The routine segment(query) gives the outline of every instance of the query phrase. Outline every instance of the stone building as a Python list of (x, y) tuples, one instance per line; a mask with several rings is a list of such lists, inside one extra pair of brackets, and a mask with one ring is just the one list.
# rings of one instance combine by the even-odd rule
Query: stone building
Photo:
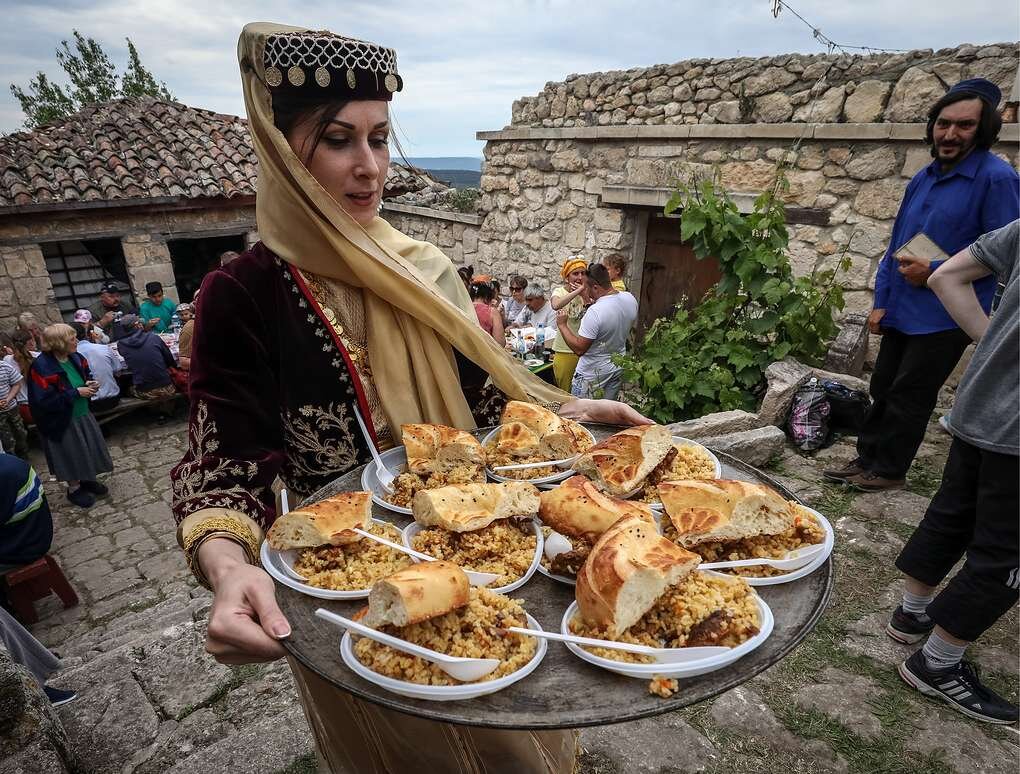
[[(893, 220), (908, 179), (931, 160), (924, 138), (927, 109), (958, 79), (981, 76), (994, 80), (1008, 96), (1017, 72), (1018, 43), (872, 56), (788, 55), (756, 59), (701, 59), (632, 70), (571, 76), (513, 104), (511, 126), (476, 135), (486, 141), (479, 210), (471, 222), (451, 220), (451, 213), (421, 208), (386, 215), (399, 227), (420, 238), (433, 234), (460, 244), (445, 249), (456, 258), (501, 276), (517, 272), (552, 282), (564, 257), (580, 251), (594, 260), (614, 251), (630, 257), (629, 286), (639, 292), (641, 326), (666, 313), (682, 295), (694, 300), (718, 278), (711, 261), (698, 261), (681, 240), (677, 220), (661, 215), (675, 178), (715, 171), (744, 211), (772, 180), (780, 159), (789, 162), (788, 220), (791, 224), (790, 258), (797, 273), (806, 273), (831, 261), (848, 246), (853, 265), (845, 279), (848, 312), (870, 308), (875, 269), (885, 249)], [(1017, 165), (1017, 124), (1005, 126), (993, 151)]]
[(124, 99), (89, 107), (68, 118), (32, 131), (13, 134), (0, 140), (0, 329), (9, 330), (17, 313), (28, 310), (47, 320), (69, 319), (74, 310), (94, 304), (101, 281), (113, 279), (130, 288), (137, 301), (144, 297), (145, 282), (160, 280), (171, 298), (189, 301), (203, 275), (225, 249), (243, 250), (253, 237), (256, 162), (243, 119), (152, 99)]

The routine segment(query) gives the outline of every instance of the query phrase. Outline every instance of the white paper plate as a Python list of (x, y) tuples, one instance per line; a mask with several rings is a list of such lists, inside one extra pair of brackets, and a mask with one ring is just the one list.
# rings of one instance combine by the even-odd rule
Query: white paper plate
[[(297, 579), (288, 572), (288, 563), (291, 568), (295, 556), (293, 551), (277, 551), (270, 548), (268, 541), (263, 541), (260, 552), (260, 557), (263, 568), (279, 583), (312, 597), (329, 600), (341, 600), (362, 599), (368, 597), (369, 589), (342, 591), (324, 589), (312, 586)], [(372, 519), (375, 524), (387, 524), (389, 523), (378, 519)]]
[[(826, 560), (832, 552), (834, 544), (834, 530), (826, 518), (812, 508), (804, 508), (814, 514), (819, 521), (826, 534), (823, 544), (824, 548), (821, 553), (805, 566), (782, 575), (758, 578), (752, 577), (743, 577), (751, 586), (763, 586), (776, 585), (791, 582), (807, 576), (820, 567)], [(717, 575), (727, 575), (727, 577), (736, 577), (726, 573), (708, 570), (707, 572)]]
[[(508, 593), (524, 585), (534, 574), (540, 563), (544, 548), (544, 539), (538, 521), (533, 519), (531, 523), (537, 538), (537, 543), (534, 558), (526, 573), (520, 578), (506, 586), (489, 588), (496, 593)], [(402, 530), (402, 542), (409, 548), (413, 548), (412, 542), (413, 538), (423, 528), (417, 522), (413, 522)], [(468, 569), (482, 571), (477, 568), (466, 568)]]
[[(396, 679), (381, 675), (363, 665), (354, 655), (351, 633), (346, 631), (341, 640), (340, 651), (344, 663), (359, 676), (393, 693), (412, 698), (439, 701), (463, 700), (474, 698), (499, 691), (526, 677), (537, 668), (547, 653), (548, 645), (546, 640), (538, 638), (535, 655), (522, 667), (509, 675), (492, 680), (451, 686), (440, 686), (422, 685)], [(537, 630), (542, 630), (541, 626), (531, 615), (527, 614), (528, 627)]]
[[(719, 480), (722, 476), (722, 469), (721, 462), (711, 450), (696, 441), (679, 436), (672, 436), (672, 440), (674, 444), (681, 445), (694, 446), (699, 448), (710, 457), (714, 465), (714, 478)], [(661, 502), (647, 504), (654, 510), (659, 511), (663, 511), (663, 506)]]
[[(384, 499), (385, 491), (378, 480), (375, 462), (369, 462), (364, 468), (361, 478), (361, 490), (372, 492), (372, 499), (375, 504), (394, 512), (406, 515), (411, 515), (411, 509), (391, 504)], [(395, 477), (406, 468), (407, 460), (404, 446), (398, 446), (381, 453), (380, 457), (386, 467)]]
[[(486, 466), (486, 474), (492, 479), (499, 482), (508, 482), (521, 481), (538, 485), (561, 481), (575, 474), (571, 467), (580, 455), (580, 454), (560, 460), (554, 467), (561, 468), (561, 472), (542, 477), (527, 479), (518, 479), (508, 478), (492, 471), (490, 467)], [(488, 442), (500, 431), (501, 425), (490, 431), (482, 441), (483, 447), (487, 446)], [(593, 442), (596, 440), (590, 430), (582, 427)]]
[[(572, 643), (564, 643), (569, 650), (581, 659), (612, 672), (627, 676), (646, 680), (658, 675), (671, 678), (691, 677), (715, 671), (730, 665), (762, 644), (771, 634), (774, 624), (773, 613), (761, 598), (756, 595), (761, 623), (760, 630), (758, 634), (726, 653), (701, 659), (674, 664), (621, 662), (597, 656)], [(569, 628), (569, 622), (578, 610), (576, 600), (566, 610), (561, 623), (561, 633), (572, 634)]]

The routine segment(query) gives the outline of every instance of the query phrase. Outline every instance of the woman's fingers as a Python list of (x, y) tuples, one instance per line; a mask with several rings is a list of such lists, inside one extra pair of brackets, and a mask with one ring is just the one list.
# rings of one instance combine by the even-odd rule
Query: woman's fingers
[(248, 601), (252, 605), (256, 617), (265, 633), (276, 640), (285, 639), (291, 635), (291, 627), (277, 604), (275, 597), (275, 590), (272, 580), (266, 575), (266, 583), (255, 583), (249, 592)]
[(248, 661), (266, 661), (281, 658), (286, 654), (278, 638), (290, 635), (290, 627), (276, 603), (271, 579), (262, 569), (248, 565), (240, 565), (228, 576), (223, 578), (217, 586), (208, 624), (206, 650), (219, 660), (230, 659), (229, 663), (244, 663)]

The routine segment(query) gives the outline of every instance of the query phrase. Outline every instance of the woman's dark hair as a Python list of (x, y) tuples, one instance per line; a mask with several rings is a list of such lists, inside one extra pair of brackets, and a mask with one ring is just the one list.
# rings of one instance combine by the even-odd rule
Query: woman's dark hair
[(466, 288), (470, 291), (471, 281), (474, 274), (473, 266), (463, 266), (457, 269), (457, 272)]
[(492, 301), (495, 296), (495, 291), (491, 282), (472, 282), (469, 286), (469, 293), (472, 301), (479, 300), (488, 303)]
[(618, 253), (612, 253), (602, 258), (602, 263), (615, 269), (622, 275), (626, 268), (628, 261), (626, 257)]
[(14, 352), (14, 358), (23, 376), (27, 377), (33, 358), (29, 350), (29, 344), (33, 343), (38, 347), (39, 343), (34, 341), (33, 335), (29, 331), (19, 328), (11, 333), (12, 348)]
[(998, 139), (1002, 124), (1002, 120), (995, 106), (991, 105), (974, 92), (962, 91), (947, 94), (934, 104), (928, 114), (925, 140), (931, 147), (931, 153), (934, 158), (938, 154), (934, 144), (933, 132), (936, 121), (943, 109), (958, 102), (973, 99), (979, 99), (981, 106), (981, 111), (979, 123), (975, 138), (975, 147), (984, 150), (990, 149)]
[(527, 287), (528, 283), (527, 279), (520, 275), (514, 275), (510, 277), (509, 284), (511, 290), (517, 286), (520, 290), (524, 290)]

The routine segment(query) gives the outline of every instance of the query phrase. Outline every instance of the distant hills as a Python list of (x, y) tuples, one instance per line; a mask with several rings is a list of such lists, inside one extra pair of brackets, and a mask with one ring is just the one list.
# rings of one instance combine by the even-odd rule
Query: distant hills
[(427, 170), (468, 170), (480, 172), (482, 159), (474, 157), (411, 157), (407, 160), (412, 164)]

